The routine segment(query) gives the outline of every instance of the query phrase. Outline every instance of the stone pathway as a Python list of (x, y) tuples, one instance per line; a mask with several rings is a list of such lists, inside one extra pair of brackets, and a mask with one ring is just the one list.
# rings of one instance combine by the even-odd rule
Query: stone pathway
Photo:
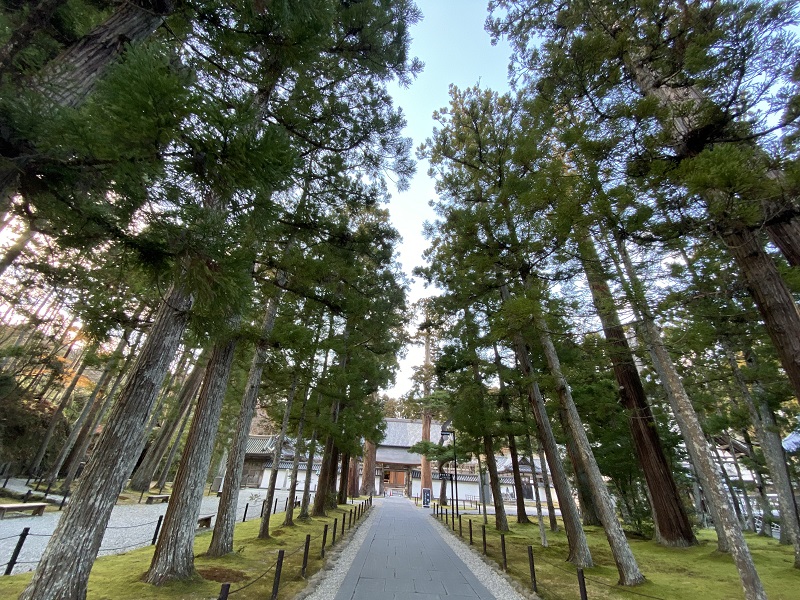
[[(504, 600), (518, 596), (505, 589), (492, 593), (479, 580), (472, 570), (492, 570), (476, 557), (469, 567), (442, 537), (439, 526), (435, 523), (427, 509), (416, 508), (408, 499), (389, 497), (383, 501), (372, 519), (363, 541), (335, 595), (335, 600), (486, 600), (498, 598)], [(464, 552), (471, 553), (465, 546)]]

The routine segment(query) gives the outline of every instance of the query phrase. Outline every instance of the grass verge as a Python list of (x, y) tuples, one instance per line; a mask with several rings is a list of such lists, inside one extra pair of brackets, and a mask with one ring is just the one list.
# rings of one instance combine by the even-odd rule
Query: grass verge
[[(279, 512), (271, 517), (271, 538), (267, 540), (258, 539), (260, 518), (237, 524), (234, 537), (234, 553), (214, 560), (205, 556), (211, 540), (211, 532), (200, 533), (196, 536), (194, 548), (197, 577), (191, 580), (174, 582), (158, 587), (144, 583), (140, 580), (149, 567), (155, 546), (150, 546), (120, 555), (99, 557), (94, 564), (89, 581), (87, 599), (92, 600), (111, 600), (180, 599), (195, 600), (217, 598), (222, 583), (231, 583), (231, 592), (243, 587), (234, 597), (240, 600), (270, 599), (273, 587), (275, 565), (279, 549), (285, 552), (278, 598), (282, 600), (293, 598), (307, 583), (300, 575), (306, 534), (311, 536), (310, 550), (306, 578), (323, 568), (324, 560), (320, 556), (323, 529), (326, 524), (332, 529), (335, 518), (337, 525), (336, 546), (341, 542), (341, 528), (342, 518), (349, 522), (349, 512), (353, 510), (353, 528), (356, 524), (355, 505), (340, 505), (337, 509), (329, 510), (327, 517), (300, 521), (295, 518), (295, 526), (283, 528), (284, 513)], [(32, 573), (0, 577), (0, 598), (11, 598), (19, 595), (31, 579)], [(332, 532), (328, 532), (326, 552), (331, 548)]]
[[(702, 530), (698, 533), (699, 545), (688, 548), (665, 548), (650, 540), (631, 538), (629, 542), (640, 567), (647, 580), (644, 584), (634, 587), (617, 586), (618, 574), (603, 529), (599, 527), (585, 527), (595, 567), (584, 570), (588, 597), (592, 600), (637, 600), (643, 598), (662, 600), (733, 600), (744, 596), (738, 575), (730, 555), (716, 552), (716, 536), (713, 530)], [(532, 544), (539, 594), (543, 600), (576, 600), (580, 598), (575, 567), (565, 561), (568, 547), (563, 527), (557, 534), (547, 530), (548, 548), (541, 547), (538, 524), (534, 517), (531, 524), (510, 523), (511, 531), (505, 534), (508, 574), (530, 591), (531, 585), (527, 546)], [(791, 546), (780, 545), (778, 540), (746, 534), (746, 539), (768, 597), (772, 600), (792, 600), (798, 597), (800, 586), (800, 570), (793, 568), (793, 552)], [(502, 564), (501, 539), (490, 516), (486, 529), (488, 558), (496, 563), (499, 570)], [(468, 520), (473, 520), (473, 550), (482, 554), (482, 515), (462, 515), (463, 541), (468, 544)], [(459, 538), (458, 523), (453, 533), (451, 522), (448, 529), (452, 535)]]

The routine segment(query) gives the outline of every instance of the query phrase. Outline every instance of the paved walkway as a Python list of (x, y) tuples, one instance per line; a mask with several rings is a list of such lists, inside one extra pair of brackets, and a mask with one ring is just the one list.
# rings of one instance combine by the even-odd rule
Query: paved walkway
[(388, 497), (374, 520), (334, 600), (487, 600), (495, 598), (470, 571), (466, 565), (443, 540), (428, 511), (415, 507), (408, 499)]

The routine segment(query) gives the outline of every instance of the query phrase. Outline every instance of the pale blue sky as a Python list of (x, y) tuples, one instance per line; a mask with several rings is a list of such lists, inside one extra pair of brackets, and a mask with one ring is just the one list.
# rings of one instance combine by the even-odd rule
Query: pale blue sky
[[(412, 53), (425, 63), (425, 70), (409, 88), (391, 87), (396, 104), (402, 107), (408, 122), (405, 134), (413, 139), (415, 149), (430, 135), (433, 127), (432, 112), (449, 104), (448, 89), (451, 83), (462, 89), (480, 83), (482, 87), (503, 91), (507, 90), (507, 68), (510, 51), (506, 44), (491, 45), (489, 36), (483, 29), (487, 13), (485, 0), (416, 0), (424, 16), (421, 23), (412, 29)], [(399, 249), (401, 262), (406, 273), (410, 275), (412, 268), (423, 263), (422, 254), (428, 242), (422, 236), (423, 222), (435, 218), (428, 204), (435, 195), (433, 181), (427, 176), (428, 162), (420, 161), (409, 190), (401, 193), (394, 191), (390, 211), (393, 223), (403, 237), (403, 242)], [(410, 388), (408, 381), (412, 367), (421, 364), (422, 354), (419, 349), (409, 348), (408, 358), (402, 362), (396, 387), (386, 392), (398, 397)], [(431, 294), (431, 290), (425, 290), (419, 281), (412, 285), (410, 297), (412, 302)]]

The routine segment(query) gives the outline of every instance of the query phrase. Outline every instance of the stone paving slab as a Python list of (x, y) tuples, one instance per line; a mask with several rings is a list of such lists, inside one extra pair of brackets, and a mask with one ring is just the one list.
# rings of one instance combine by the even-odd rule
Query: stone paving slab
[(431, 521), (427, 510), (418, 509), (406, 499), (388, 497), (370, 527), (365, 539), (336, 595), (334, 600), (492, 600), (496, 598), (477, 579), (463, 562), (443, 540)]

